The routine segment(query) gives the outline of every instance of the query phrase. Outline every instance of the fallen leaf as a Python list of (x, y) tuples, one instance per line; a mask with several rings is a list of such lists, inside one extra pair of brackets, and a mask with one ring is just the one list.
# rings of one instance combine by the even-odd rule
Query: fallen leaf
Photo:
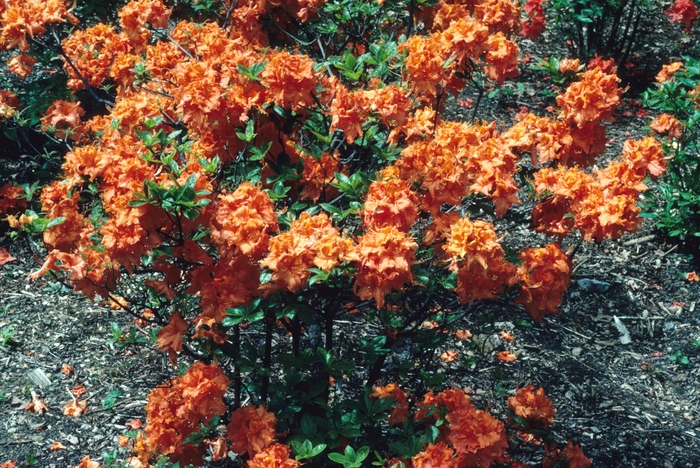
[(501, 330), (500, 337), (503, 339), (509, 342), (511, 342), (515, 341), (515, 339), (510, 332), (502, 331)]
[(140, 419), (135, 418), (125, 424), (125, 426), (126, 426), (130, 427), (135, 430), (139, 429), (143, 427), (143, 425)]
[(226, 458), (228, 450), (228, 445), (225, 439), (222, 437), (213, 442), (211, 441), (207, 441), (207, 444), (211, 446), (213, 450), (212, 457), (212, 461), (217, 461)]
[(0, 463), (0, 468), (15, 468), (17, 465), (17, 463), (11, 460), (8, 461), (3, 463)]
[(36, 413), (40, 414), (43, 412), (48, 412), (48, 408), (44, 402), (39, 400), (38, 395), (33, 391), (31, 391), (31, 396), (32, 394), (33, 401), (26, 406), (25, 409), (27, 411), (33, 411)]
[(441, 354), (440, 359), (444, 362), (451, 362), (455, 361), (458, 356), (458, 355), (455, 351), (451, 351), (449, 350)]
[(495, 357), (499, 360), (505, 362), (511, 362), (515, 361), (518, 357), (514, 354), (507, 351), (502, 351), (498, 353), (496, 353)]
[(0, 249), (0, 266), (1, 266), (7, 263), (17, 260), (17, 258), (10, 256), (9, 252), (5, 248), (1, 248), (3, 249)]
[(74, 468), (101, 468), (99, 464), (99, 463), (92, 461), (88, 455), (81, 460), (80, 464), (75, 466)]
[(693, 271), (686, 274), (686, 278), (685, 278), (687, 281), (691, 281), (700, 282), (700, 276), (694, 271)]
[(455, 332), (456, 338), (457, 338), (461, 340), (465, 340), (469, 339), (473, 336), (471, 332), (468, 330), (464, 329), (460, 329)]
[(68, 364), (64, 364), (62, 367), (61, 372), (62, 374), (67, 375), (67, 376), (72, 374), (73, 372), (74, 371), (72, 366)]
[(77, 397), (79, 397), (84, 394), (88, 392), (87, 391), (83, 385), (77, 385), (79, 386), (75, 386), (71, 389), (71, 393)]
[(64, 415), (74, 417), (78, 417), (84, 413), (88, 412), (87, 405), (87, 401), (74, 400), (67, 403), (64, 408)]
[(68, 448), (62, 444), (62, 443), (58, 441), (54, 441), (52, 445), (50, 446), (49, 450), (53, 451), (64, 450)]

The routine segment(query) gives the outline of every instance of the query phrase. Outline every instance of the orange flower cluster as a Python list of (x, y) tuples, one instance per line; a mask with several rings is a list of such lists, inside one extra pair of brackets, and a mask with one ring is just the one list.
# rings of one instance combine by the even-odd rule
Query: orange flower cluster
[(484, 5), (476, 19), (469, 16), (456, 18), (444, 31), (434, 32), (430, 37), (412, 36), (402, 46), (407, 53), (405, 61), (405, 73), (414, 94), (424, 101), (431, 101), (443, 91), (455, 94), (465, 87), (465, 82), (456, 76), (457, 72), (471, 71), (472, 62), (480, 59), (484, 53), (485, 70), (489, 78), (502, 84), (504, 80), (518, 75), (516, 55), (519, 47), (506, 38), (501, 30), (507, 32), (511, 29), (512, 15), (494, 8), (514, 4), (506, 0), (489, 0)]
[(28, 208), (29, 204), (25, 197), (25, 193), (22, 187), (18, 186), (11, 182), (8, 182), (0, 186), (0, 219), (7, 217), (9, 215), (15, 214)]
[(255, 260), (261, 259), (267, 250), (271, 233), (278, 231), (278, 225), (273, 203), (266, 192), (248, 183), (242, 183), (232, 194), (219, 194), (219, 201), (211, 218), (211, 238), (218, 248), (221, 256), (226, 257), (233, 257), (239, 253), (247, 256)]
[(260, 266), (272, 270), (272, 280), (277, 288), (294, 292), (306, 286), (310, 273), (309, 268), (316, 267), (328, 272), (342, 262), (357, 259), (353, 252), (353, 245), (350, 239), (342, 238), (325, 213), (313, 216), (304, 211), (298, 220), (293, 221), (289, 230), (271, 238), (269, 244), (269, 254), (260, 262)]
[(526, 4), (523, 6), (523, 10), (526, 14), (526, 19), (522, 24), (519, 35), (534, 42), (544, 32), (545, 26), (545, 12), (543, 6), (544, 0), (527, 0)]
[(20, 51), (25, 52), (30, 48), (28, 37), (32, 39), (42, 37), (46, 31), (46, 24), (60, 22), (65, 22), (68, 18), (73, 24), (77, 24), (77, 19), (67, 11), (66, 6), (67, 2), (63, 0), (5, 0), (0, 23), (0, 47), (8, 50), (15, 47), (19, 47)]
[[(412, 460), (414, 468), (422, 467), (426, 468), (452, 466), (456, 468), (477, 467), (488, 467), (503, 460), (508, 444), (504, 424), (484, 411), (478, 410), (473, 406), (469, 397), (464, 391), (454, 389), (441, 392), (436, 396), (431, 393), (426, 395), (422, 404), (423, 408), (414, 416), (418, 420), (422, 420), (428, 408), (436, 406), (448, 410), (446, 420), (449, 426), (441, 431), (436, 444), (429, 444), (425, 451), (418, 454)], [(437, 419), (438, 415), (436, 411), (432, 416)]]
[(297, 460), (290, 458), (291, 448), (287, 445), (277, 443), (263, 450), (255, 455), (252, 459), (248, 461), (248, 468), (298, 468), (302, 465)]
[(692, 0), (676, 0), (665, 12), (671, 23), (680, 22), (684, 24), (686, 32), (691, 32), (693, 23), (700, 15), (697, 7)]
[(216, 363), (208, 365), (196, 361), (185, 374), (170, 381), (168, 385), (156, 388), (149, 394), (146, 409), (148, 421), (145, 431), (147, 435), (144, 444), (135, 448), (140, 461), (146, 464), (155, 453), (166, 455), (174, 462), (178, 461), (181, 465), (192, 464), (199, 466), (203, 463), (202, 456), (207, 448), (206, 444), (195, 445), (190, 442), (184, 444), (184, 439), (194, 432), (199, 431), (202, 424), (208, 424), (215, 415), (224, 415), (226, 408), (223, 399), (230, 382)]
[(472, 302), (477, 300), (497, 297), (511, 281), (516, 267), (505, 260), (505, 253), (500, 244), (494, 228), (491, 224), (478, 220), (473, 222), (468, 218), (461, 218), (451, 226), (444, 249), (451, 257), (450, 269), (456, 272), (458, 277), (458, 284), (456, 290), (462, 302)]
[(651, 123), (650, 126), (655, 132), (661, 135), (665, 135), (673, 139), (679, 139), (682, 137), (683, 129), (683, 125), (675, 117), (670, 114), (664, 113), (655, 118)]
[(410, 188), (407, 182), (400, 178), (399, 169), (395, 166), (389, 166), (380, 172), (379, 179), (371, 183), (367, 195), (363, 212), (363, 228), (371, 229), (387, 225), (394, 226), (406, 233), (418, 218), (418, 197)]
[(61, 100), (57, 100), (52, 103), (45, 113), (45, 116), (41, 119), (42, 129), (45, 131), (50, 128), (55, 129), (54, 135), (58, 138), (65, 139), (67, 135), (66, 129), (70, 131), (70, 138), (73, 140), (78, 140), (81, 132), (81, 117), (84, 116), (85, 112), (80, 105), (80, 102), (70, 102)]
[(0, 123), (13, 116), (20, 107), (19, 97), (14, 93), (8, 90), (0, 90)]
[(231, 415), (230, 421), (227, 427), (228, 438), (232, 443), (231, 450), (240, 455), (248, 454), (251, 459), (275, 443), (277, 419), (274, 414), (269, 412), (263, 407), (246, 406), (236, 409)]
[(544, 395), (544, 390), (542, 387), (535, 390), (534, 386), (530, 385), (517, 390), (515, 396), (508, 399), (508, 406), (515, 416), (525, 421), (527, 428), (546, 429), (553, 423), (555, 410), (551, 400)]
[(575, 124), (580, 130), (587, 124), (610, 118), (615, 109), (619, 105), (621, 95), (623, 90), (617, 86), (620, 80), (614, 75), (605, 73), (597, 68), (583, 73), (580, 81), (571, 84), (563, 95), (557, 96), (557, 103), (562, 109), (560, 117), (566, 124)]
[(335, 173), (340, 171), (339, 155), (337, 152), (332, 156), (325, 152), (321, 156), (319, 160), (310, 155), (303, 155), (302, 158), (304, 166), (300, 181), (302, 188), (300, 195), (300, 200), (309, 200), (315, 203), (323, 196), (325, 200), (329, 200), (339, 192), (329, 184), (335, 182)]
[(91, 87), (99, 87), (109, 75), (109, 70), (117, 55), (128, 51), (128, 45), (124, 38), (115, 32), (113, 27), (101, 23), (84, 30), (77, 30), (63, 42), (63, 49), (72, 64), (64, 63), (64, 68), (69, 75), (68, 86), (74, 92), (85, 87), (85, 85), (76, 72), (74, 66)]
[(415, 257), (414, 251), (418, 246), (409, 235), (401, 231), (396, 227), (390, 225), (368, 230), (359, 240), (354, 252), (355, 260), (358, 264), (358, 271), (354, 287), (354, 293), (363, 300), (374, 298), (378, 308), (382, 308), (384, 304), (384, 296), (394, 290), (402, 291), (404, 284), (413, 282), (411, 267)]
[(673, 79), (673, 75), (677, 72), (683, 68), (684, 64), (681, 62), (674, 62), (667, 65), (663, 65), (661, 70), (655, 78), (658, 83), (662, 83)]
[(558, 244), (551, 243), (543, 248), (527, 248), (519, 255), (522, 263), (518, 268), (518, 275), (523, 284), (520, 295), (514, 302), (523, 304), (528, 313), (537, 321), (541, 321), (545, 314), (556, 314), (562, 301), (562, 297), (569, 285), (572, 268), (571, 261), (567, 254), (561, 250)]
[(371, 396), (375, 398), (392, 398), (394, 402), (393, 408), (388, 420), (389, 427), (393, 427), (408, 420), (409, 416), (409, 410), (408, 406), (407, 395), (397, 384), (390, 383), (385, 386), (374, 387)]
[(557, 169), (545, 168), (535, 173), (534, 185), (536, 193), (552, 195), (534, 208), (532, 223), (536, 230), (550, 235), (562, 236), (567, 234), (573, 229), (580, 229), (585, 239), (601, 242), (605, 237), (617, 239), (625, 232), (635, 231), (641, 222), (638, 217), (640, 210), (636, 203), (639, 197), (639, 193), (647, 189), (643, 181), (647, 173), (656, 178), (665, 171), (666, 163), (661, 144), (651, 136), (639, 141), (629, 140), (623, 146), (622, 162), (611, 162), (606, 168), (598, 170), (590, 175), (577, 168), (565, 169), (560, 167)]

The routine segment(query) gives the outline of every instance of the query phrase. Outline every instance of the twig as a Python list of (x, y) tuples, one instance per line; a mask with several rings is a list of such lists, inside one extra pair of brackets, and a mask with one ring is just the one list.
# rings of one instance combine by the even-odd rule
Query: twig
[(653, 234), (645, 236), (639, 238), (630, 240), (622, 243), (625, 246), (631, 246), (647, 242), (648, 241), (655, 239), (656, 236)]

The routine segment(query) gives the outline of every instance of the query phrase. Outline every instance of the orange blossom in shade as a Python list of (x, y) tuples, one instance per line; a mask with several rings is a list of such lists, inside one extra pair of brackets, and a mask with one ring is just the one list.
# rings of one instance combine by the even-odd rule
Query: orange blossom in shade
[(555, 243), (551, 243), (543, 248), (527, 248), (519, 255), (522, 263), (518, 268), (517, 274), (522, 282), (521, 292), (514, 302), (524, 304), (526, 311), (536, 320), (540, 322), (545, 314), (556, 314), (562, 301), (562, 297), (569, 285), (571, 272), (571, 261), (568, 255)]
[(182, 317), (180, 312), (170, 315), (168, 324), (160, 329), (156, 342), (159, 346), (167, 352), (172, 364), (175, 365), (176, 359), (176, 354), (182, 350), (184, 334), (186, 333), (189, 325)]
[(358, 265), (358, 271), (354, 287), (354, 293), (363, 300), (374, 298), (378, 308), (382, 308), (384, 304), (384, 296), (395, 290), (402, 291), (404, 284), (413, 282), (411, 267), (415, 257), (414, 251), (418, 246), (411, 237), (394, 226), (383, 226), (368, 231), (361, 237), (354, 251)]
[(686, 274), (685, 279), (688, 281), (700, 282), (700, 275), (696, 274), (698, 273), (694, 271)]
[(275, 428), (277, 420), (274, 414), (269, 412), (262, 406), (247, 406), (236, 409), (231, 415), (231, 419), (227, 427), (227, 436), (232, 443), (231, 450), (240, 455), (247, 454), (251, 459), (257, 454), (274, 444), (277, 433)]
[(669, 114), (665, 113), (655, 118), (651, 123), (650, 126), (655, 132), (661, 135), (665, 135), (671, 138), (680, 139), (682, 136), (683, 126), (676, 118)]
[[(8, 90), (4, 90), (0, 89), (0, 122), (4, 121), (12, 116), (21, 106), (18, 96), (14, 93)], [(2, 187), (14, 186), (12, 183), (8, 183), (0, 187), (0, 201), (2, 198)], [(0, 207), (0, 213), (2, 212)]]
[(78, 465), (74, 466), (74, 468), (100, 468), (100, 464), (91, 460), (90, 456), (85, 456), (80, 462)]
[(515, 396), (508, 399), (508, 405), (515, 415), (525, 421), (527, 428), (547, 429), (553, 422), (555, 411), (552, 401), (544, 395), (544, 388), (535, 389), (533, 385), (528, 386), (517, 390)]
[(70, 102), (61, 100), (57, 100), (52, 103), (50, 107), (46, 110), (44, 117), (41, 118), (42, 130), (45, 131), (51, 128), (55, 129), (55, 136), (62, 139), (66, 138), (67, 134), (66, 130), (71, 130), (71, 139), (78, 140), (80, 129), (82, 123), (81, 118), (85, 113), (79, 102)]
[(542, 468), (553, 468), (560, 465), (562, 461), (566, 461), (569, 468), (587, 468), (592, 466), (592, 461), (586, 457), (580, 447), (576, 445), (571, 441), (568, 441), (567, 445), (564, 449), (560, 449), (553, 445), (545, 444), (545, 451), (542, 462)]
[(58, 441), (54, 441), (50, 447), (49, 450), (52, 451), (65, 450), (68, 448), (60, 442)]
[(292, 449), (287, 445), (276, 443), (255, 454), (248, 462), (248, 468), (297, 468), (301, 466), (299, 462), (289, 457)]
[(374, 387), (371, 396), (377, 398), (392, 398), (394, 402), (393, 408), (388, 420), (389, 427), (393, 427), (406, 421), (409, 417), (407, 395), (397, 384), (390, 383), (385, 386)]
[(177, 461), (183, 464), (192, 464), (201, 463), (201, 458), (206, 450), (206, 444), (195, 445), (183, 442), (190, 434), (200, 430), (202, 424), (209, 424), (214, 416), (225, 414), (226, 408), (223, 399), (230, 382), (215, 362), (208, 365), (201, 362), (195, 362), (183, 376), (175, 378), (163, 386), (156, 388), (149, 395), (146, 407), (147, 419), (145, 442), (134, 447), (139, 459), (148, 460), (154, 451), (168, 456), (173, 463)]
[(657, 74), (655, 78), (658, 83), (662, 83), (671, 80), (676, 72), (680, 70), (683, 66), (683, 62), (673, 62), (667, 65), (663, 65), (661, 71)]
[(503, 362), (513, 362), (517, 360), (517, 355), (513, 354), (508, 351), (502, 351), (495, 354), (496, 359)]
[(88, 411), (87, 402), (83, 400), (83, 401), (75, 399), (76, 400), (69, 401), (64, 407), (63, 414), (69, 416), (77, 418)]
[(458, 459), (454, 457), (455, 450), (443, 442), (439, 442), (436, 444), (430, 444), (421, 452), (414, 456), (411, 460), (413, 468), (457, 468), (461, 465), (458, 464)]
[(700, 15), (697, 7), (692, 0), (677, 0), (664, 12), (668, 16), (671, 23), (682, 22), (685, 26), (685, 31), (689, 33), (692, 29), (692, 24)]
[(48, 408), (44, 402), (40, 400), (37, 394), (32, 390), (31, 392), (32, 398), (32, 402), (29, 403), (25, 408), (26, 411), (33, 411), (36, 413), (40, 414), (44, 412), (48, 412)]
[(528, 0), (522, 8), (526, 15), (525, 19), (522, 23), (520, 33), (519, 31), (520, 36), (535, 42), (539, 36), (544, 32), (545, 26), (545, 13), (543, 4), (546, 0)]

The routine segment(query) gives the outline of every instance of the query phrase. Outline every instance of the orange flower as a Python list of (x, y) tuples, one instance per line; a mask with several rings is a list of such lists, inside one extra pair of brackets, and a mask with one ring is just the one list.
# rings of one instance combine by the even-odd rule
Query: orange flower
[(673, 79), (674, 74), (678, 71), (681, 70), (684, 64), (681, 62), (674, 62), (667, 65), (662, 66), (662, 70), (656, 75), (656, 80), (659, 84)]
[(288, 52), (268, 52), (269, 61), (260, 76), (263, 84), (270, 90), (270, 95), (277, 106), (297, 111), (304, 107), (309, 107), (314, 104), (313, 93), (319, 80), (317, 73), (314, 69), (314, 62), (306, 55), (289, 54)]
[(367, 231), (360, 239), (355, 249), (356, 261), (359, 265), (353, 292), (363, 300), (374, 298), (378, 308), (382, 308), (384, 304), (384, 296), (394, 290), (402, 291), (404, 283), (412, 283), (413, 279), (411, 269), (411, 265), (415, 256), (414, 251), (418, 246), (409, 235), (400, 231), (394, 226), (384, 226)]
[(336, 189), (329, 184), (335, 181), (335, 173), (340, 170), (339, 153), (337, 152), (332, 156), (325, 152), (321, 155), (320, 160), (310, 155), (302, 156), (304, 167), (300, 181), (303, 188), (300, 194), (300, 200), (310, 200), (316, 203), (323, 194), (325, 200), (330, 200), (334, 194), (338, 193)]
[(564, 293), (570, 284), (571, 266), (571, 261), (567, 254), (562, 251), (558, 244), (550, 243), (544, 248), (527, 248), (519, 255), (522, 262), (517, 272), (523, 282), (520, 295), (516, 298), (515, 303), (524, 304), (527, 311), (535, 320), (540, 321), (545, 314), (556, 314)]
[(240, 455), (247, 453), (251, 459), (257, 454), (274, 444), (274, 440), (277, 434), (275, 428), (277, 420), (274, 414), (269, 412), (263, 407), (246, 406), (235, 410), (231, 415), (230, 423), (227, 425), (228, 437), (232, 443), (231, 450)]
[(335, 95), (328, 112), (332, 117), (330, 129), (331, 133), (338, 129), (343, 131), (346, 141), (351, 145), (357, 137), (363, 135), (362, 125), (369, 115), (369, 102), (362, 90), (356, 91), (351, 93), (345, 86), (338, 84), (335, 88)]
[(497, 359), (504, 362), (513, 362), (517, 360), (517, 355), (513, 354), (508, 351), (502, 351), (495, 354), (496, 359)]
[(362, 213), (363, 217), (363, 228), (368, 229), (375, 228), (385, 225), (392, 225), (406, 233), (418, 218), (418, 197), (410, 188), (407, 182), (400, 178), (398, 167), (390, 166), (381, 171), (380, 178), (370, 184), (365, 203), (365, 208)]
[(692, 0), (676, 0), (665, 13), (668, 16), (671, 23), (682, 22), (685, 26), (685, 31), (689, 33), (692, 29), (692, 24), (700, 15), (697, 7)]
[(443, 442), (439, 442), (436, 444), (430, 444), (421, 452), (414, 456), (411, 460), (413, 468), (456, 468), (459, 466), (457, 458), (454, 458), (454, 449), (451, 448)]
[(120, 25), (125, 32), (130, 42), (138, 49), (146, 44), (151, 35), (145, 26), (147, 23), (153, 27), (166, 29), (168, 26), (168, 19), (170, 15), (170, 10), (167, 10), (161, 0), (133, 0), (119, 10)]
[(658, 177), (664, 173), (668, 162), (664, 156), (662, 145), (654, 137), (647, 137), (641, 140), (626, 140), (623, 147), (622, 158), (624, 163), (637, 175), (641, 177), (645, 177), (647, 172), (654, 178)]
[(352, 252), (352, 240), (345, 238), (341, 238), (338, 230), (333, 225), (325, 213), (313, 216), (304, 211), (298, 219), (292, 222), (289, 230), (270, 239), (269, 253), (260, 263), (260, 267), (267, 268), (273, 271), (272, 279), (278, 288), (294, 292), (305, 286), (311, 273), (308, 268), (316, 267), (328, 272), (344, 261), (349, 261), (356, 258)]
[(156, 343), (168, 353), (171, 363), (175, 366), (176, 358), (176, 353), (181, 351), (183, 344), (183, 338), (190, 324), (183, 319), (180, 313), (170, 315), (168, 325), (162, 327), (158, 334)]
[(610, 118), (618, 105), (623, 90), (618, 87), (620, 80), (617, 76), (605, 73), (598, 68), (584, 72), (581, 76), (581, 80), (570, 85), (564, 94), (557, 96), (557, 104), (563, 109), (559, 117), (570, 125), (575, 125), (579, 128), (583, 128), (585, 124)]
[(564, 74), (570, 72), (577, 73), (581, 67), (580, 60), (578, 59), (573, 59), (565, 58), (561, 60), (560, 59), (558, 68), (560, 73)]
[[(99, 87), (109, 75), (109, 70), (115, 58), (119, 53), (126, 52), (126, 45), (111, 26), (100, 23), (84, 30), (77, 30), (63, 42), (63, 48), (67, 57), (91, 87)], [(86, 86), (69, 64), (65, 62), (64, 67), (69, 77), (68, 86), (73, 92)]]
[(17, 46), (23, 52), (27, 51), (30, 46), (27, 36), (32, 39), (40, 37), (46, 32), (46, 24), (50, 23), (63, 22), (68, 18), (75, 25), (78, 20), (66, 10), (66, 2), (59, 0), (6, 0), (0, 21), (0, 42), (4, 49), (8, 50)]
[[(0, 123), (11, 117), (17, 110), (21, 108), (18, 96), (14, 93), (8, 90), (0, 90)], [(0, 188), (0, 204), (3, 197), (2, 192), (2, 188)], [(0, 213), (2, 213), (2, 206), (0, 205)], [(10, 183), (3, 185), (4, 188)]]
[(509, 36), (520, 29), (521, 23), (521, 9), (517, 2), (509, 0), (483, 0), (478, 2), (474, 9), (474, 15), (476, 19), (488, 26), (491, 33), (500, 33)]
[(686, 274), (685, 279), (688, 281), (700, 282), (700, 276), (694, 271)]
[(444, 362), (454, 362), (458, 357), (458, 353), (454, 351), (448, 350), (441, 354), (440, 359)]
[(151, 451), (157, 451), (164, 455), (168, 455), (171, 461), (179, 461), (181, 465), (201, 463), (201, 458), (206, 450), (206, 444), (195, 445), (190, 442), (184, 443), (184, 439), (194, 432), (199, 431), (202, 424), (208, 424), (216, 414), (221, 415), (227, 410), (222, 398), (230, 383), (216, 363), (208, 365), (201, 362), (195, 362), (183, 376), (173, 379), (166, 385), (155, 389), (149, 394), (146, 409), (148, 421), (145, 431), (147, 435), (146, 439), (136, 445), (134, 449), (141, 459), (149, 459)]
[[(519, 50), (518, 46), (513, 42), (507, 39), (503, 33), (499, 32), (491, 35), (486, 43), (489, 49), (486, 55), (486, 62), (485, 71), (488, 78), (502, 85), (505, 80), (519, 75), (517, 54)], [(505, 0), (495, 0), (499, 2)]]
[(473, 222), (468, 218), (461, 218), (451, 226), (451, 230), (444, 248), (446, 253), (452, 257), (450, 268), (458, 274), (458, 284), (456, 290), (462, 302), (470, 302), (481, 299), (494, 298), (504, 290), (515, 270), (515, 266), (506, 262), (504, 249), (500, 246), (494, 227), (489, 223), (479, 220)]
[(665, 113), (657, 117), (651, 122), (650, 126), (657, 134), (666, 135), (670, 138), (680, 139), (682, 137), (683, 127), (681, 123), (676, 118), (669, 114)]
[(58, 138), (65, 139), (67, 134), (66, 129), (71, 131), (71, 139), (77, 140), (81, 132), (81, 118), (85, 113), (79, 102), (72, 102), (57, 100), (52, 103), (45, 113), (44, 117), (41, 118), (42, 128), (45, 131), (51, 128), (55, 129), (54, 135)]
[(248, 468), (297, 468), (301, 466), (299, 462), (293, 459), (289, 458), (292, 449), (287, 445), (277, 443), (255, 454), (247, 464)]
[(25, 78), (32, 72), (34, 64), (36, 63), (37, 59), (22, 52), (22, 53), (12, 56), (6, 63), (8, 70), (17, 75), (23, 79)]
[(535, 390), (533, 385), (516, 390), (516, 396), (508, 398), (508, 405), (515, 415), (525, 421), (526, 425), (530, 428), (547, 429), (553, 422), (555, 412), (554, 407), (550, 399), (545, 397), (543, 387)]
[(244, 182), (232, 193), (224, 193), (219, 195), (215, 213), (211, 218), (211, 238), (217, 246), (221, 255), (234, 255), (237, 251), (256, 260), (262, 257), (267, 250), (271, 232), (272, 233), (279, 229), (273, 203), (265, 191), (261, 190), (249, 183)]
[(455, 337), (456, 335), (457, 339), (464, 340), (470, 339), (473, 335), (472, 334), (469, 330), (462, 329), (455, 331)]
[(210, 318), (219, 324), (226, 315), (226, 309), (245, 305), (260, 294), (259, 290), (260, 286), (259, 271), (255, 262), (243, 255), (239, 255), (232, 258), (222, 257), (216, 265), (201, 267), (191, 270), (188, 279), (191, 285), (187, 292), (194, 295), (197, 291), (201, 294), (200, 304), (202, 308), (202, 312), (195, 320)]
[(406, 421), (409, 417), (407, 395), (404, 391), (395, 384), (390, 383), (385, 386), (374, 387), (371, 396), (377, 398), (391, 398), (394, 400), (393, 409), (388, 420), (389, 427), (393, 427)]
[(521, 30), (519, 34), (523, 37), (535, 41), (543, 33), (546, 26), (545, 23), (545, 11), (543, 7), (544, 0), (527, 0), (526, 4), (523, 6), (523, 10), (526, 14), (526, 20), (522, 22)]

